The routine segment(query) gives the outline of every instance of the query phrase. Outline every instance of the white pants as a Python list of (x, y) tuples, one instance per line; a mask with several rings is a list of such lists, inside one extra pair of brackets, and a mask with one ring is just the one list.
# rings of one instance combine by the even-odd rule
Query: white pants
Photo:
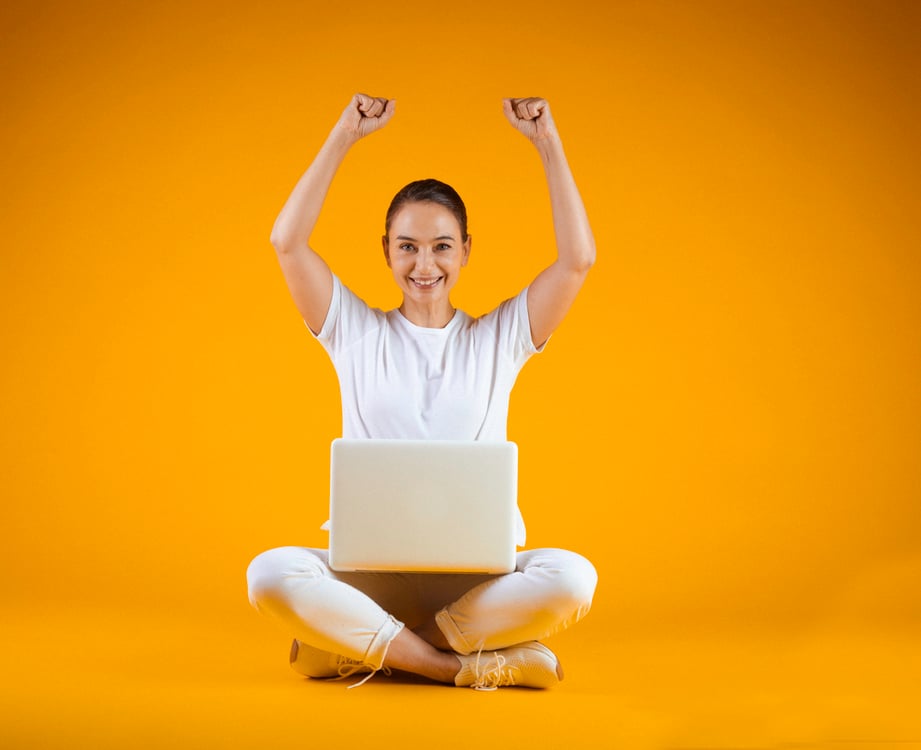
[(576, 553), (557, 549), (536, 549), (518, 553), (516, 571), (505, 575), (482, 575), (415, 573), (351, 573), (331, 571), (326, 550), (284, 546), (262, 553), (253, 560), (247, 572), (250, 601), (260, 612), (272, 618), (303, 643), (380, 668), (389, 643), (405, 625), (413, 629), (433, 617), (453, 650), (464, 655), (479, 650), (493, 650), (553, 635), (580, 620), (589, 610), (598, 578), (592, 563)]

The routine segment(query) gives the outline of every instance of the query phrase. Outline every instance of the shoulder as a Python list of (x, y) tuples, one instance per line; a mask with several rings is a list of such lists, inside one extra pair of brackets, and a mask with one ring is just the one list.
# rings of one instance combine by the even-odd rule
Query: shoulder
[(371, 307), (350, 289), (334, 274), (332, 295), (328, 312), (322, 328), (317, 337), (323, 343), (345, 345), (364, 335), (370, 330), (385, 324), (385, 315), (381, 310)]
[(527, 296), (528, 288), (526, 287), (515, 296), (504, 300), (491, 310), (475, 319), (475, 324), (484, 327), (498, 329), (519, 324), (521, 317), (527, 318)]
[(532, 354), (542, 350), (535, 347), (532, 341), (527, 301), (529, 288), (525, 287), (515, 296), (502, 301), (494, 309), (475, 320), (475, 324), (481, 331), (490, 331), (499, 340), (503, 341), (506, 347), (514, 351), (516, 357)]

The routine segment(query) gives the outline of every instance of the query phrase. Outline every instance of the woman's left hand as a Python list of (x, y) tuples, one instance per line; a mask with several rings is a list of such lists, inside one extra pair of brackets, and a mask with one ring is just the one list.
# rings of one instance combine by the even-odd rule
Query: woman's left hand
[(534, 144), (550, 138), (557, 138), (558, 134), (550, 110), (549, 104), (545, 99), (537, 97), (528, 97), (526, 98), (512, 98), (503, 100), (503, 109), (506, 117), (513, 126), (522, 133)]

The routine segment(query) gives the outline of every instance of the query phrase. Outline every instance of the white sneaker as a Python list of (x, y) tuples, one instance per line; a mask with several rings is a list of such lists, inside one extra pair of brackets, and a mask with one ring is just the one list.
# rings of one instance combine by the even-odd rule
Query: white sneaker
[(496, 651), (482, 652), (466, 655), (457, 655), (462, 664), (462, 668), (455, 678), (455, 685), (472, 687), (478, 690), (492, 690), (504, 686), (517, 686), (535, 688), (548, 688), (560, 682), (563, 677), (563, 670), (555, 654), (549, 649), (538, 642), (532, 641)]
[(359, 661), (318, 649), (303, 643), (295, 639), (292, 643), (290, 654), (290, 663), (293, 670), (302, 675), (313, 678), (342, 678), (361, 673), (374, 671), (372, 667)]

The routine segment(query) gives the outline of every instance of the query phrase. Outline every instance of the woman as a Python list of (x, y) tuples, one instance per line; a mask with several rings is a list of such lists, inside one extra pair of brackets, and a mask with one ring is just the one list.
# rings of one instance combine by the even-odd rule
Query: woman
[[(394, 114), (395, 101), (356, 94), (290, 196), (274, 225), (271, 238), (293, 299), (308, 328), (331, 355), (341, 386), (344, 437), (505, 440), (509, 393), (520, 368), (529, 357), (540, 350), (569, 310), (595, 258), (594, 242), (586, 213), (566, 160), (547, 102), (539, 98), (503, 100), (506, 119), (530, 140), (541, 156), (549, 186), (558, 256), (524, 291), (477, 320), (454, 308), (449, 295), (469, 257), (471, 246), (464, 203), (452, 188), (434, 179), (407, 184), (395, 197), (387, 214), (382, 251), (403, 296), (400, 307), (387, 313), (371, 309), (344, 286), (308, 243), (335, 172), (352, 144), (386, 125)], [(286, 547), (259, 554), (247, 571), (251, 603), (295, 635), (290, 662), (299, 673), (316, 678), (393, 668), (418, 674), (439, 682), (487, 689), (507, 685), (547, 688), (563, 678), (557, 656), (537, 641), (569, 626), (588, 613), (597, 578), (591, 563), (575, 553), (550, 549), (518, 552), (516, 571), (502, 576), (334, 572), (329, 568), (326, 550)], [(519, 515), (518, 544), (524, 544), (524, 528)]]

